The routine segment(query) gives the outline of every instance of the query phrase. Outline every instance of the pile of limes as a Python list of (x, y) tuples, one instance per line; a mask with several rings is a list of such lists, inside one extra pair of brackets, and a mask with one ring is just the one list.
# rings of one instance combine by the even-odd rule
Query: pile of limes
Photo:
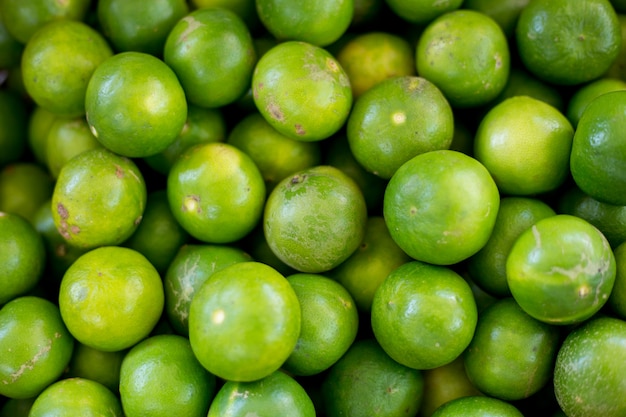
[(101, 416), (264, 417), (359, 416), (484, 417), (625, 417), (626, 405), (626, 0), (0, 0), (0, 417)]

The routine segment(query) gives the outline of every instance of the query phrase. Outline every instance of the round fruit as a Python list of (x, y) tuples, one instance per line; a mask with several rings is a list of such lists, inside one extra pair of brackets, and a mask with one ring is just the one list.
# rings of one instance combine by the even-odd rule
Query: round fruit
[(241, 150), (229, 144), (210, 142), (199, 144), (186, 150), (177, 160), (170, 170), (167, 179), (167, 195), (172, 213), (181, 226), (191, 235), (201, 241), (209, 243), (229, 243), (241, 239), (253, 229), (261, 218), (266, 196), (266, 189), (262, 175), (253, 160)]
[(217, 108), (232, 103), (244, 95), (249, 86), (256, 59), (256, 54), (250, 32), (241, 18), (229, 9), (212, 7), (195, 10), (178, 21), (169, 34), (164, 49), (164, 61), (175, 71), (189, 101), (202, 107)]
[(353, 16), (353, 0), (321, 0), (313, 2), (306, 0), (256, 0), (256, 9), (263, 26), (276, 38), (280, 41), (289, 40), (294, 40), (307, 42), (317, 46), (326, 46), (338, 40), (348, 28)]
[(497, 187), (486, 168), (477, 160), (459, 152), (450, 150), (439, 150), (418, 155), (408, 161), (399, 168), (389, 182), (384, 195), (383, 213), (392, 238), (409, 256), (421, 261), (442, 265), (451, 265), (466, 259), (477, 252), (487, 243), (496, 221), (500, 199)]
[(93, 348), (105, 351), (116, 351), (129, 348), (147, 336), (160, 318), (163, 310), (164, 298), (162, 282), (158, 273), (145, 257), (132, 249), (114, 246), (98, 248), (83, 254), (68, 269), (63, 277), (59, 291), (59, 307), (63, 320), (74, 337), (80, 342)]
[(370, 89), (357, 99), (347, 122), (347, 138), (354, 157), (365, 169), (385, 179), (389, 179), (404, 162), (419, 154), (430, 151), (450, 148), (453, 136), (454, 126), (452, 109), (439, 89), (429, 81), (421, 77), (403, 76), (384, 80)]
[(626, 404), (623, 399), (626, 392), (626, 380), (622, 377), (626, 372), (626, 322), (612, 317), (598, 317), (587, 322), (572, 331), (564, 341), (558, 353), (554, 370), (554, 390), (558, 403), (568, 417), (620, 417), (626, 414)]
[(555, 84), (570, 85), (581, 84), (601, 76), (608, 70), (620, 52), (621, 38), (621, 30), (617, 15), (609, 0), (533, 0), (520, 13), (515, 36), (519, 56), (524, 66), (541, 79)]
[(449, 0), (444, 2), (435, 0), (414, 0), (410, 1), (404, 0), (385, 0), (385, 3), (390, 7), (393, 12), (403, 19), (415, 24), (422, 25), (427, 23), (442, 15), (460, 8), (463, 2), (462, 0)]
[(40, 106), (55, 114), (67, 117), (76, 117), (85, 114), (85, 99), (89, 81), (96, 68), (106, 60), (112, 56), (112, 51), (103, 36), (85, 23), (71, 20), (59, 20), (46, 25), (36, 32), (26, 45), (22, 56), (21, 67), (24, 86), (30, 97)]
[(128, 350), (122, 350), (109, 352), (98, 350), (76, 341), (72, 357), (64, 376), (71, 377), (85, 378), (99, 383), (105, 386), (115, 394), (119, 393), (120, 371), (122, 362)]
[(83, 116), (78, 118), (59, 118), (54, 121), (50, 127), (46, 144), (46, 156), (48, 169), (53, 177), (57, 178), (63, 165), (71, 158), (87, 150), (101, 146), (90, 130), (87, 122)]
[(194, 296), (190, 306), (189, 317), (189, 337), (194, 354), (205, 368), (214, 375), (227, 380), (248, 382), (264, 378), (279, 369), (287, 359), (295, 347), (300, 333), (301, 323), (300, 306), (296, 294), (285, 278), (270, 266), (256, 262), (239, 262), (215, 272), (200, 288)]
[(88, 249), (106, 245), (118, 245), (131, 236), (141, 221), (145, 207), (147, 196), (146, 184), (140, 171), (133, 161), (100, 147), (81, 153), (68, 161), (60, 172), (52, 196), (53, 221), (61, 234), (71, 245)]
[(182, 336), (166, 334), (149, 337), (134, 346), (125, 356), (120, 368), (120, 399), (126, 417), (150, 416), (154, 417), (179, 415), (189, 417), (205, 417), (214, 394), (216, 385), (216, 378), (205, 370), (194, 355), (188, 339)]
[(129, 157), (145, 157), (164, 151), (181, 133), (187, 117), (187, 103), (185, 93), (176, 75), (168, 65), (154, 56), (144, 53), (131, 51), (117, 54), (107, 59), (97, 67), (88, 83), (84, 104), (87, 119), (93, 134), (105, 147), (118, 154)]
[(492, 108), (481, 121), (475, 136), (474, 147), (474, 157), (488, 169), (502, 193), (513, 195), (534, 195), (554, 190), (560, 186), (569, 175), (569, 162), (574, 130), (567, 118), (555, 108), (540, 100), (526, 96), (517, 96), (505, 100)]
[(418, 74), (432, 82), (440, 88), (453, 107), (473, 107), (484, 104), (495, 98), (504, 88), (508, 78), (510, 66), (510, 55), (507, 40), (499, 25), (487, 15), (471, 10), (457, 10), (442, 15), (430, 23), (419, 38), (416, 51), (416, 61)]
[(621, 138), (626, 126), (626, 91), (616, 91), (601, 95), (588, 104), (580, 119), (574, 136), (570, 159), (570, 169), (575, 182), (582, 191), (594, 198), (605, 203), (622, 206), (626, 205), (626, 172), (623, 168), (626, 163), (626, 141)]
[(388, 275), (377, 289), (372, 303), (371, 324), (375, 338), (390, 357), (403, 365), (420, 370), (436, 368), (451, 362), (465, 350), (473, 337), (477, 321), (477, 310), (472, 291), (467, 282), (449, 267), (430, 265), (416, 260), (402, 265)]
[(40, 165), (36, 163), (28, 161), (18, 161), (4, 167), (0, 172), (0, 211), (8, 213), (18, 214), (32, 223), (36, 212), (43, 203), (51, 197), (54, 185), (53, 179), (47, 170)]
[(337, 266), (349, 257), (360, 245), (364, 236), (367, 217), (367, 211), (363, 195), (354, 181), (338, 169), (331, 166), (316, 166), (284, 179), (273, 189), (266, 202), (263, 223), (265, 237), (272, 251), (286, 264), (302, 272), (318, 273), (327, 271)]
[(468, 396), (453, 400), (441, 406), (433, 413), (431, 417), (523, 417), (523, 414), (514, 406), (502, 400), (490, 397), (482, 396)]
[(326, 50), (305, 42), (295, 41), (288, 41), (273, 47), (260, 58), (255, 68), (252, 79), (253, 97), (256, 106), (265, 119), (277, 130), (292, 139), (306, 141), (317, 141), (325, 139), (337, 132), (344, 124), (349, 114), (352, 104), (352, 93), (348, 76), (335, 58)]
[(506, 264), (506, 274), (511, 293), (523, 310), (536, 319), (553, 324), (570, 324), (582, 322), (596, 313), (607, 301), (614, 284), (616, 273), (615, 258), (608, 242), (601, 232), (585, 220), (567, 214), (561, 214), (540, 220), (520, 235), (509, 252)]
[(42, 298), (33, 296), (25, 296), (13, 299), (4, 305), (0, 310), (0, 395), (12, 398), (33, 398), (61, 376), (71, 358), (74, 344), (74, 340), (63, 323), (58, 307), (51, 302)]
[(247, 417), (251, 416), (264, 417), (284, 416), (295, 417), (315, 417), (316, 413), (313, 402), (306, 391), (295, 379), (280, 371), (276, 371), (259, 380), (247, 382), (226, 381), (220, 389), (212, 403), (207, 417)]
[(574, 127), (576, 127), (584, 111), (590, 102), (601, 95), (610, 92), (622, 90), (626, 90), (626, 81), (621, 79), (613, 78), (600, 78), (589, 83), (576, 90), (568, 102), (566, 115)]

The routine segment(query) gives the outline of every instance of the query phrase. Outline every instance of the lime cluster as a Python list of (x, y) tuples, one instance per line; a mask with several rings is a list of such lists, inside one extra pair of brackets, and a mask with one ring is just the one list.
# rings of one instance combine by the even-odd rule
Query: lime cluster
[(81, 416), (381, 416), (622, 417), (626, 415), (626, 38), (626, 2), (621, 0), (135, 0), (0, 0), (0, 417)]

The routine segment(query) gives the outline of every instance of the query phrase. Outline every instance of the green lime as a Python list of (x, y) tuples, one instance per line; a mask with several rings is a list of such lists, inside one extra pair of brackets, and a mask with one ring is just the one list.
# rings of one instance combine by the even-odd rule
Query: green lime
[[(623, 377), (626, 370), (626, 364), (623, 359), (626, 355), (626, 321), (609, 317), (599, 317), (582, 324), (570, 333), (562, 344), (557, 356), (554, 371), (554, 391), (559, 404), (567, 416), (576, 417), (620, 417), (626, 414), (626, 404), (623, 400), (623, 394), (626, 390), (626, 382)], [(602, 381), (595, 383), (590, 381)]]
[(533, 318), (523, 311), (513, 298), (508, 297), (497, 301), (481, 313), (478, 319), (475, 334), (464, 355), (465, 368), (468, 378), (479, 391), (487, 395), (504, 400), (519, 400), (533, 395), (546, 385), (551, 379), (554, 361), (560, 344), (560, 330), (555, 326), (541, 322)]
[(449, 0), (444, 2), (435, 0), (385, 0), (386, 4), (390, 7), (393, 12), (401, 18), (417, 25), (424, 25), (430, 22), (436, 18), (460, 8), (464, 0)]
[(32, 99), (40, 106), (55, 114), (68, 117), (76, 117), (85, 114), (85, 101), (88, 84), (96, 68), (107, 59), (112, 56), (112, 50), (102, 35), (84, 22), (69, 20), (58, 20), (44, 26), (35, 33), (26, 45), (22, 57), (21, 65), (24, 87)]
[(31, 223), (19, 215), (0, 211), (0, 264), (2, 268), (0, 272), (0, 306), (17, 297), (26, 294), (35, 287), (42, 277), (46, 263), (46, 251), (43, 239)]
[(488, 241), (479, 252), (468, 259), (467, 264), (468, 272), (475, 283), (482, 289), (489, 293), (498, 297), (505, 297), (511, 295), (508, 285), (506, 274), (506, 261), (511, 248), (520, 234), (529, 228), (539, 220), (556, 214), (554, 210), (546, 203), (539, 199), (527, 197), (503, 197), (500, 202), (500, 206), (493, 231)]
[(265, 207), (263, 222), (264, 231), (267, 242), (279, 259), (300, 272), (320, 273), (331, 270), (349, 257), (360, 245), (364, 236), (367, 217), (367, 209), (362, 193), (354, 181), (338, 169), (331, 166), (320, 165), (300, 172), (282, 180), (269, 195)]
[(72, 245), (88, 249), (106, 245), (117, 245), (125, 241), (135, 231), (142, 219), (147, 197), (146, 185), (142, 175), (135, 163), (130, 159), (120, 156), (100, 147), (79, 154), (65, 164), (58, 177), (52, 196), (53, 219), (61, 235)]
[(616, 277), (613, 289), (609, 297), (608, 304), (613, 312), (621, 319), (626, 320), (626, 242), (621, 244), (614, 250), (614, 254), (616, 261)]
[(515, 35), (518, 54), (524, 66), (539, 78), (554, 84), (565, 85), (576, 85), (598, 78), (608, 70), (620, 52), (621, 40), (620, 24), (615, 11), (608, 0), (533, 0), (520, 13)]
[(187, 103), (184, 91), (174, 71), (160, 59), (146, 53), (130, 51), (119, 53), (107, 59), (98, 66), (88, 83), (84, 103), (87, 120), (94, 135), (105, 147), (118, 154), (129, 157), (145, 157), (164, 151), (177, 137), (183, 129), (187, 116)]
[(89, 251), (78, 258), (68, 269), (63, 277), (59, 291), (59, 307), (64, 322), (76, 340), (93, 348), (104, 351), (117, 351), (131, 347), (147, 336), (157, 323), (163, 311), (164, 299), (162, 280), (156, 270), (143, 255), (131, 249), (115, 246), (106, 246)]
[(0, 367), (0, 395), (12, 398), (26, 399), (35, 397), (49, 385), (59, 378), (70, 361), (74, 344), (74, 340), (68, 331), (62, 319), (57, 306), (48, 300), (34, 296), (25, 296), (12, 299), (0, 309)]
[(164, 278), (165, 305), (167, 317), (175, 331), (181, 335), (188, 336), (188, 328), (189, 308), (194, 295), (204, 283), (210, 278), (212, 274), (226, 267), (238, 262), (250, 261), (253, 259), (246, 253), (237, 247), (225, 245), (209, 245), (187, 244), (180, 247), (180, 248), (170, 263)]
[(621, 133), (626, 125), (626, 91), (615, 91), (601, 95), (588, 104), (580, 119), (574, 136), (570, 159), (570, 168), (573, 179), (581, 190), (597, 200), (616, 205), (626, 205), (626, 173), (623, 169), (626, 159), (626, 141), (621, 140)]
[(378, 287), (391, 272), (401, 265), (412, 259), (395, 243), (390, 234), (383, 216), (370, 216), (367, 220), (364, 238), (357, 250), (347, 259), (327, 274), (346, 288), (353, 298), (360, 312), (370, 312), (373, 298)]
[(49, 131), (52, 125), (58, 116), (40, 106), (36, 105), (30, 113), (27, 130), (28, 145), (36, 161), (37, 162), (45, 166), (47, 165), (47, 157), (46, 153), (47, 147), (47, 140)]
[(626, 81), (621, 79), (613, 78), (601, 78), (596, 80), (592, 81), (576, 90), (570, 99), (567, 108), (566, 115), (574, 127), (576, 127), (585, 109), (592, 100), (603, 94), (614, 91), (622, 90), (626, 90)]
[(490, 16), (471, 10), (456, 10), (440, 16), (428, 24), (419, 38), (416, 51), (417, 72), (440, 88), (453, 107), (458, 108), (474, 107), (485, 104), (495, 98), (504, 89), (509, 75), (510, 65), (510, 53), (506, 37), (498, 24)]
[(66, 377), (76, 377), (88, 379), (99, 383), (105, 386), (115, 394), (119, 393), (120, 371), (122, 362), (127, 353), (127, 350), (111, 351), (103, 351), (90, 347), (79, 342), (76, 342), (71, 360), (65, 373)]
[(259, 23), (259, 19), (256, 10), (255, 0), (190, 0), (190, 4), (195, 8), (206, 8), (219, 7), (228, 9), (236, 13), (239, 17), (243, 19), (246, 24), (251, 30), (256, 29)]
[(510, 71), (508, 80), (504, 88), (498, 96), (486, 106), (490, 108), (509, 98), (517, 96), (527, 96), (544, 102), (552, 106), (563, 113), (567, 103), (564, 97), (564, 92), (556, 86), (541, 80), (522, 67), (518, 66), (513, 66)]
[[(353, 299), (346, 289), (336, 281), (321, 275), (302, 273), (298, 273), (286, 277), (298, 298), (301, 309), (301, 329), (299, 338), (293, 351), (283, 365), (283, 369), (292, 374), (308, 376), (318, 374), (326, 370), (339, 360), (352, 344), (357, 336), (359, 319), (357, 310)], [(324, 320), (319, 319), (324, 316)]]
[(496, 221), (500, 199), (496, 184), (485, 167), (475, 159), (457, 151), (447, 150), (440, 150), (425, 153), (415, 156), (400, 167), (391, 179), (385, 191), (383, 213), (392, 238), (408, 255), (418, 260), (435, 264), (448, 265), (457, 263), (472, 256), (487, 243)]
[(235, 263), (216, 272), (196, 292), (191, 303), (189, 313), (189, 339), (195, 355), (203, 366), (211, 373), (223, 379), (234, 381), (247, 382), (264, 378), (280, 368), (287, 359), (295, 347), (300, 333), (301, 323), (301, 315), (298, 297), (286, 279), (274, 269), (262, 263), (249, 261)]
[(206, 417), (212, 399), (216, 388), (216, 378), (205, 370), (195, 357), (187, 338), (177, 335), (157, 335), (144, 340), (133, 347), (124, 357), (120, 371), (120, 393), (121, 403), (126, 417), (150, 416), (154, 417), (167, 416)]
[(559, 214), (538, 221), (519, 236), (510, 250), (506, 264), (507, 281), (512, 295), (525, 312), (536, 319), (553, 324), (570, 324), (582, 322), (598, 312), (607, 301), (614, 284), (616, 272), (615, 258), (608, 242), (599, 230), (583, 219), (565, 214)]
[(483, 396), (468, 396), (466, 397), (458, 398), (442, 405), (432, 415), (432, 417), (523, 417), (523, 414), (514, 406), (502, 400), (495, 398)]
[(280, 41), (291, 40), (302, 41), (321, 47), (326, 46), (336, 41), (345, 33), (349, 26), (353, 16), (354, 9), (352, 0), (323, 0), (312, 2), (305, 0), (256, 0), (256, 7), (259, 18), (265, 28)]
[(160, 57), (167, 37), (174, 25), (189, 12), (189, 6), (185, 0), (159, 0), (150, 2), (150, 7), (146, 7), (144, 0), (101, 0), (97, 2), (96, 11), (100, 30), (107, 38), (118, 52), (127, 51), (134, 51), (148, 53)]
[(249, 86), (256, 59), (256, 53), (250, 32), (242, 18), (229, 9), (217, 7), (195, 10), (179, 20), (169, 33), (164, 49), (164, 60), (175, 72), (184, 90), (189, 102), (203, 107), (218, 108), (234, 102), (244, 95)]
[(454, 123), (452, 109), (439, 88), (425, 78), (411, 76), (393, 77), (382, 81), (367, 91), (356, 100), (347, 122), (347, 138), (354, 157), (366, 170), (384, 179), (389, 179), (403, 163), (415, 156), (430, 151), (448, 149), (453, 139)]
[(335, 417), (351, 415), (358, 416), (387, 417), (400, 417), (415, 415), (420, 407), (422, 397), (424, 393), (424, 382), (422, 372), (402, 365), (390, 358), (374, 339), (360, 339), (354, 343), (343, 357), (327, 372), (322, 380), (321, 390), (323, 408), (327, 417)]
[(47, 165), (52, 177), (57, 178), (63, 165), (71, 158), (87, 150), (102, 146), (93, 135), (85, 118), (81, 117), (79, 118), (57, 118), (50, 127), (46, 144), (46, 149)]
[(122, 407), (118, 398), (108, 388), (97, 382), (82, 378), (68, 378), (57, 381), (46, 388), (37, 398), (32, 406), (29, 417), (75, 416), (100, 416), (123, 417)]
[(498, 23), (508, 38), (512, 38), (514, 34), (518, 19), (521, 12), (528, 4), (531, 0), (465, 0), (462, 5), (463, 8), (474, 10), (488, 15)]
[(266, 189), (262, 175), (253, 160), (244, 152), (230, 144), (215, 142), (209, 142), (196, 145), (186, 150), (177, 160), (170, 170), (167, 179), (167, 194), (171, 210), (175, 218), (188, 233), (200, 241), (208, 243), (228, 243), (236, 241), (248, 235), (261, 219), (266, 195)]
[(262, 115), (275, 129), (292, 139), (306, 141), (317, 141), (325, 139), (336, 133), (345, 124), (352, 105), (352, 92), (348, 76), (337, 60), (326, 50), (311, 44), (299, 41), (288, 41), (279, 44), (267, 51), (259, 60), (254, 70), (252, 81), (254, 103)]
[(210, 407), (207, 417), (249, 417), (253, 416), (262, 417), (286, 416), (293, 417), (315, 417), (316, 413), (313, 402), (303, 387), (295, 379), (280, 371), (276, 371), (259, 380), (247, 382), (226, 381), (217, 394)]
[(380, 284), (373, 298), (371, 317), (372, 330), (376, 339), (391, 358), (408, 367), (422, 370), (435, 368), (451, 362), (455, 359), (466, 349), (473, 337), (477, 320), (477, 309), (471, 288), (463, 278), (448, 267), (428, 264), (418, 261), (413, 261), (404, 264), (397, 268)]
[(0, 211), (17, 214), (28, 220), (32, 223), (36, 212), (43, 202), (49, 199), (52, 195), (54, 184), (53, 180), (49, 173), (40, 165), (33, 162), (25, 162), (19, 161), (6, 166), (0, 171)]

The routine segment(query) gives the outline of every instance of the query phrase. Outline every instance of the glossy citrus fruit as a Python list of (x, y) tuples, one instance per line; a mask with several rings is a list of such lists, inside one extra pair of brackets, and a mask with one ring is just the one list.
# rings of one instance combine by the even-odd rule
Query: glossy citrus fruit
[(510, 68), (510, 53), (506, 37), (498, 24), (490, 16), (471, 10), (456, 10), (442, 15), (428, 24), (418, 41), (416, 52), (417, 73), (432, 82), (440, 88), (453, 107), (461, 108), (482, 105), (495, 98), (505, 88)]
[(26, 149), (27, 141), (27, 134), (28, 114), (26, 104), (18, 95), (7, 90), (0, 90), (0, 167), (10, 163), (19, 161)]
[(51, 197), (54, 184), (53, 180), (49, 173), (41, 165), (31, 162), (23, 161), (18, 161), (4, 167), (0, 172), (0, 210), (9, 213), (17, 214), (28, 220), (32, 223), (35, 213), (43, 202)]
[(504, 400), (517, 400), (526, 398), (537, 392), (551, 380), (554, 361), (560, 344), (560, 330), (555, 326), (536, 320), (523, 311), (513, 298), (508, 297), (499, 300), (481, 313), (476, 328), (475, 334), (464, 355), (465, 370), (469, 379), (480, 392)]
[(500, 201), (499, 192), (495, 183), (486, 168), (475, 159), (457, 151), (446, 150), (428, 152), (414, 157), (399, 168), (389, 182), (384, 195), (383, 213), (392, 238), (408, 255), (418, 260), (435, 264), (448, 265), (454, 264), (468, 258), (482, 248), (488, 240), (495, 224)]
[(386, 4), (390, 7), (393, 12), (403, 19), (415, 24), (422, 25), (426, 24), (438, 17), (442, 15), (460, 8), (463, 2), (462, 0), (452, 0), (443, 2), (435, 0), (416, 0), (412, 1), (402, 0), (385, 0)]
[(377, 288), (391, 272), (401, 265), (412, 259), (395, 243), (390, 234), (383, 216), (370, 216), (367, 221), (364, 239), (355, 252), (347, 259), (327, 274), (346, 288), (354, 300), (360, 312), (370, 312), (373, 298)]
[(105, 147), (118, 154), (129, 157), (144, 157), (156, 154), (166, 149), (182, 131), (187, 117), (187, 103), (184, 91), (174, 71), (162, 61), (151, 55), (140, 52), (129, 51), (116, 54), (101, 63), (94, 72), (88, 83), (84, 104), (87, 120), (94, 135)]
[(175, 218), (186, 231), (198, 240), (209, 243), (229, 243), (241, 239), (253, 229), (261, 218), (266, 195), (266, 189), (262, 175), (254, 162), (246, 153), (231, 145), (224, 143), (209, 142), (200, 144), (188, 149), (178, 159), (169, 172), (167, 180), (167, 192), (169, 204)]
[(165, 306), (167, 315), (172, 326), (177, 333), (188, 337), (188, 328), (189, 308), (194, 295), (204, 283), (214, 273), (237, 262), (252, 261), (251, 257), (241, 249), (233, 246), (223, 245), (210, 245), (186, 244), (180, 248), (171, 262), (164, 277)]
[(69, 159), (87, 150), (102, 146), (92, 134), (88, 124), (83, 116), (78, 118), (58, 118), (51, 124), (46, 143), (46, 156), (48, 169), (53, 177), (57, 178), (61, 169)]
[(392, 77), (401, 76), (412, 76), (416, 73), (414, 53), (414, 49), (406, 39), (389, 32), (373, 31), (358, 35), (347, 42), (337, 53), (336, 58), (349, 77), (354, 99), (358, 97), (370, 88), (382, 81)]
[(585, 220), (571, 215), (561, 214), (540, 220), (520, 235), (509, 252), (506, 264), (507, 281), (512, 295), (525, 312), (536, 319), (552, 324), (569, 324), (583, 322), (601, 309), (608, 299), (614, 284), (616, 272), (615, 258), (608, 242), (601, 232)]
[(559, 0), (533, 0), (521, 12), (517, 23), (515, 36), (518, 53), (524, 66), (538, 77), (551, 83), (562, 85), (575, 85), (590, 81), (604, 74), (610, 67), (619, 54), (621, 42), (621, 30), (617, 15), (609, 0), (583, 0), (579, 1)]
[(236, 263), (213, 273), (210, 279), (205, 282), (195, 294), (190, 305), (189, 318), (189, 338), (194, 354), (208, 371), (221, 378), (233, 381), (252, 381), (264, 378), (280, 368), (294, 349), (300, 333), (301, 323), (301, 314), (298, 298), (286, 279), (274, 269), (264, 264), (250, 261)]
[(203, 107), (216, 108), (232, 103), (244, 95), (249, 86), (256, 59), (256, 53), (250, 32), (242, 18), (230, 10), (219, 7), (198, 9), (190, 13), (178, 21), (169, 34), (164, 49), (164, 60), (174, 71), (178, 77), (189, 102)]
[(31, 223), (19, 215), (0, 211), (0, 263), (2, 267), (0, 271), (0, 306), (17, 297), (25, 294), (36, 286), (42, 276), (46, 263), (46, 251), (43, 239)]
[(535, 195), (554, 190), (562, 184), (569, 174), (569, 159), (574, 133), (572, 125), (560, 111), (544, 102), (527, 96), (519, 96), (508, 99), (493, 107), (481, 121), (475, 136), (474, 147), (474, 156), (489, 170), (501, 192), (510, 195)]
[(143, 254), (157, 270), (160, 274), (164, 274), (170, 263), (176, 255), (180, 247), (190, 239), (189, 235), (176, 220), (171, 211), (168, 200), (166, 190), (154, 190), (147, 195), (146, 206), (140, 223), (134, 233), (124, 242), (124, 246), (131, 248)]
[(626, 390), (626, 382), (623, 377), (626, 367), (626, 363), (623, 359), (626, 355), (626, 321), (609, 317), (598, 317), (583, 324), (571, 332), (564, 341), (558, 353), (554, 370), (554, 391), (559, 404), (568, 417), (614, 417), (623, 416), (626, 412), (626, 404), (623, 400), (623, 395)]
[(615, 248), (626, 240), (626, 206), (608, 204), (597, 200), (584, 192), (574, 185), (562, 191), (558, 200), (558, 209), (560, 213), (567, 214), (582, 218), (598, 228), (609, 242), (612, 248)]
[(87, 379), (100, 383), (117, 395), (119, 391), (120, 375), (120, 371), (122, 362), (127, 353), (127, 350), (111, 351), (103, 351), (90, 347), (79, 342), (76, 342), (70, 362), (64, 376), (69, 377), (75, 377)]
[(265, 28), (280, 41), (290, 40), (303, 41), (318, 46), (326, 46), (338, 40), (348, 28), (353, 16), (353, 0), (322, 0), (314, 2), (303, 0), (257, 0), (255, 4), (259, 18)]
[(93, 248), (105, 245), (118, 245), (131, 236), (141, 221), (145, 207), (147, 196), (146, 184), (142, 175), (135, 163), (131, 160), (113, 153), (101, 147), (80, 153), (65, 164), (58, 177), (52, 196), (53, 219), (60, 233), (70, 244), (84, 248)]
[(355, 342), (344, 356), (335, 364), (323, 378), (321, 388), (323, 409), (328, 417), (334, 417), (352, 415), (383, 417), (397, 417), (416, 414), (420, 406), (423, 393), (424, 384), (422, 372), (402, 365), (390, 358), (380, 346), (373, 339), (362, 339)]
[(286, 264), (302, 272), (319, 273), (332, 269), (348, 258), (359, 246), (364, 236), (367, 218), (367, 211), (363, 195), (354, 181), (338, 169), (331, 166), (320, 165), (297, 173), (282, 180), (270, 194), (266, 202), (263, 220), (264, 233), (271, 250)]
[(89, 81), (96, 68), (112, 55), (112, 50), (102, 35), (84, 22), (69, 20), (58, 20), (44, 26), (36, 32), (26, 45), (22, 56), (21, 67), (24, 86), (30, 97), (40, 106), (55, 114), (68, 117), (76, 117), (85, 114), (85, 97)]
[(458, 398), (442, 405), (432, 415), (432, 417), (520, 417), (524, 415), (514, 406), (502, 400), (495, 398), (483, 396), (469, 396)]
[(231, 130), (226, 142), (240, 149), (251, 157), (261, 172), (265, 181), (267, 192), (271, 191), (282, 179), (299, 171), (319, 165), (321, 158), (321, 152), (319, 143), (298, 141), (284, 135), (272, 127), (258, 112), (254, 112), (240, 120)]
[(108, 388), (97, 382), (82, 378), (66, 378), (55, 382), (45, 389), (37, 398), (32, 406), (29, 417), (50, 417), (75, 415), (88, 416), (98, 416), (123, 417), (122, 407), (118, 398)]
[(177, 138), (163, 151), (157, 154), (144, 158), (145, 162), (151, 167), (166, 176), (176, 160), (184, 151), (194, 145), (205, 142), (225, 142), (227, 135), (227, 128), (223, 113), (220, 109), (215, 109), (203, 108), (192, 104), (188, 104), (187, 120), (182, 130)]
[(302, 385), (290, 376), (280, 371), (276, 371), (259, 380), (247, 382), (226, 381), (217, 394), (210, 407), (207, 417), (245, 417), (253, 415), (260, 417), (287, 416), (294, 417), (315, 417), (316, 414), (314, 404)]
[(62, 2), (51, 0), (29, 0), (18, 2), (20, 3), (9, 0), (1, 0), (0, 5), (2, 11), (3, 21), (8, 32), (20, 42), (25, 44), (39, 28), (54, 20), (75, 20), (79, 21), (85, 18), (90, 4), (90, 0), (70, 0)]
[(540, 79), (535, 76), (521, 66), (513, 66), (510, 71), (506, 85), (499, 95), (485, 106), (487, 110), (505, 100), (517, 96), (528, 96), (545, 102), (560, 111), (564, 113), (566, 102), (563, 91), (556, 86)]
[(253, 97), (255, 104), (262, 115), (276, 130), (293, 139), (307, 141), (318, 141), (330, 137), (344, 125), (352, 105), (352, 93), (348, 76), (336, 59), (326, 50), (306, 42), (296, 41), (287, 41), (272, 48), (260, 58), (254, 70), (252, 79)]
[(614, 205), (626, 205), (626, 173), (623, 169), (626, 158), (626, 141), (621, 139), (621, 133), (626, 125), (626, 91), (616, 91), (601, 95), (587, 105), (580, 119), (574, 136), (570, 160), (570, 170), (574, 180), (581, 190), (595, 199)]
[(592, 100), (603, 94), (614, 91), (622, 90), (626, 90), (626, 81), (618, 78), (602, 78), (592, 81), (576, 90), (568, 102), (566, 113), (566, 115), (574, 127), (576, 127), (585, 109)]
[[(354, 341), (357, 335), (359, 322), (358, 313), (353, 299), (346, 289), (336, 281), (322, 275), (302, 273), (297, 273), (286, 278), (296, 294), (301, 308), (301, 330), (296, 346), (284, 364), (283, 369), (292, 374), (306, 376), (318, 374), (328, 369), (347, 351)], [(324, 320), (319, 319), (324, 316)]]
[(131, 249), (115, 246), (105, 246), (90, 251), (82, 255), (69, 267), (62, 280), (59, 292), (59, 306), (63, 320), (74, 337), (80, 342), (93, 348), (105, 351), (117, 351), (131, 347), (147, 336), (156, 324), (162, 314), (164, 302), (163, 285), (159, 274), (143, 255)]
[(450, 268), (443, 266), (431, 265), (418, 261), (413, 261), (402, 265), (390, 273), (377, 289), (372, 303), (371, 322), (375, 338), (390, 357), (403, 365), (420, 370), (436, 368), (451, 362), (459, 356), (469, 344), (474, 334), (477, 320), (477, 310), (471, 289), (465, 280)]
[(506, 261), (511, 248), (520, 234), (529, 228), (538, 221), (544, 218), (556, 215), (555, 211), (546, 203), (539, 199), (527, 197), (505, 197), (500, 200), (500, 205), (494, 228), (488, 242), (474, 255), (468, 259), (467, 264), (468, 271), (473, 281), (488, 293), (498, 297), (510, 296), (506, 274)]
[(459, 356), (457, 359), (445, 365), (435, 368), (423, 371), (424, 385), (424, 393), (422, 403), (420, 409), (420, 415), (424, 417), (430, 417), (438, 407), (457, 398), (471, 396), (482, 395), (469, 380), (466, 374), (463, 356)]
[(100, 30), (107, 38), (118, 52), (127, 51), (145, 52), (160, 57), (167, 37), (174, 25), (189, 12), (189, 6), (185, 0), (161, 0), (151, 2), (148, 8), (142, 0), (103, 0), (97, 2), (96, 11)]
[(165, 334), (149, 337), (131, 348), (124, 358), (120, 369), (120, 397), (125, 416), (134, 417), (150, 415), (154, 417), (163, 416), (183, 415), (189, 417), (206, 417), (216, 386), (216, 377), (204, 369), (194, 355), (188, 339), (182, 336)]
[(370, 89), (356, 100), (347, 122), (347, 138), (353, 155), (365, 169), (385, 179), (389, 179), (403, 163), (415, 156), (430, 151), (450, 148), (453, 136), (454, 124), (452, 109), (439, 88), (425, 78), (409, 76), (386, 79)]
[(50, 128), (58, 116), (57, 116), (40, 106), (35, 105), (33, 109), (31, 110), (28, 121), (27, 133), (28, 145), (36, 161), (45, 166), (47, 163), (47, 157), (46, 153), (47, 145), (47, 139)]
[(57, 306), (48, 300), (34, 296), (26, 296), (16, 298), (3, 305), (0, 311), (0, 376), (0, 394), (10, 398), (34, 398), (50, 384), (59, 378), (70, 361), (74, 344), (74, 339), (68, 331), (63, 322)]
[(622, 243), (614, 250), (614, 254), (616, 261), (616, 277), (613, 289), (609, 297), (608, 304), (613, 312), (622, 320), (626, 320), (626, 243)]
[(480, 12), (489, 16), (499, 24), (508, 38), (512, 38), (514, 34), (518, 19), (521, 12), (528, 4), (531, 0), (465, 0), (462, 5), (462, 7)]

